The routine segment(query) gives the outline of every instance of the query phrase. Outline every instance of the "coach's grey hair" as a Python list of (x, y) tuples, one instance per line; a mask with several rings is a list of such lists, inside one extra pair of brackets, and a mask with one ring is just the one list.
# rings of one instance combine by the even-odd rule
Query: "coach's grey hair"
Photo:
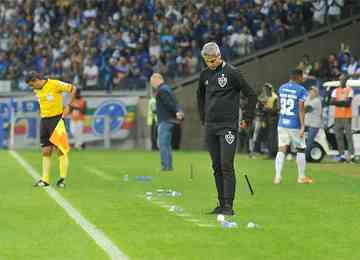
[(210, 57), (219, 56), (221, 55), (219, 46), (214, 42), (207, 42), (203, 47), (201, 51), (201, 55), (204, 57)]

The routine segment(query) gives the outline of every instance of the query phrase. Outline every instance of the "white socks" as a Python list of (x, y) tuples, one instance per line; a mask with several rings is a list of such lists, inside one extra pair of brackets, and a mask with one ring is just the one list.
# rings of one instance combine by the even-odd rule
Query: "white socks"
[(285, 155), (284, 153), (279, 151), (277, 154), (275, 161), (276, 176), (274, 177), (277, 179), (281, 179), (281, 174), (283, 166), (283, 162), (284, 162)]
[(298, 151), (296, 159), (297, 163), (298, 171), (298, 176), (301, 180), (302, 179), (305, 177), (305, 170), (306, 164), (305, 153), (299, 153)]
[[(306, 163), (305, 153), (297, 153), (296, 159), (298, 171), (298, 177), (299, 179), (303, 179), (305, 177), (305, 173)], [(276, 173), (275, 178), (279, 180), (280, 179), (282, 178), (281, 174), (283, 166), (285, 155), (284, 153), (279, 151), (277, 154), (275, 161), (275, 165)]]

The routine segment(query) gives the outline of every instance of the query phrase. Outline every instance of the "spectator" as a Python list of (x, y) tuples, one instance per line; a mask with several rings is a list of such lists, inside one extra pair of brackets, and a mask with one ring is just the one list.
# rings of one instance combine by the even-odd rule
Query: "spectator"
[(158, 122), (158, 143), (160, 151), (161, 165), (161, 171), (171, 171), (173, 170), (171, 142), (173, 129), (177, 120), (183, 120), (184, 116), (183, 112), (179, 107), (170, 87), (165, 83), (162, 75), (158, 73), (154, 73), (151, 77), (150, 82), (151, 86), (156, 90), (156, 110)]
[[(84, 69), (88, 57), (96, 56), (94, 61), (99, 71), (99, 82), (104, 90), (111, 90), (113, 83), (119, 87), (126, 82), (129, 77), (133, 84), (141, 84), (132, 89), (143, 89), (143, 82), (148, 80), (153, 72), (145, 68), (152, 56), (156, 58), (150, 62), (159, 65), (160, 71), (170, 78), (186, 76), (200, 69), (198, 47), (210, 40), (216, 41), (220, 46), (224, 57), (233, 58), (246, 55), (255, 50), (274, 44), (276, 37), (281, 41), (310, 30), (313, 21), (323, 23), (324, 1), (329, 5), (329, 19), (339, 19), (342, 7), (348, 7), (350, 2), (341, 0), (318, 0), (311, 6), (308, 1), (285, 0), (199, 1), (167, 1), (121, 0), (95, 1), (82, 0), (74, 1), (67, 0), (41, 1), (28, 0), (19, 5), (13, 0), (1, 0), (0, 5), (0, 51), (5, 51), (7, 70), (3, 68), (4, 78), (22, 78), (24, 69), (20, 69), (20, 75), (15, 74), (18, 64), (10, 59), (10, 52), (14, 52), (16, 57), (27, 70), (34, 69), (46, 74), (51, 72), (56, 67), (62, 67), (61, 77), (66, 81), (79, 82), (84, 78)], [(61, 66), (53, 64), (60, 61)], [(120, 56), (124, 59), (119, 63)], [(130, 59), (135, 59), (135, 65)]]
[(77, 149), (82, 149), (83, 147), (83, 128), (85, 116), (86, 108), (86, 100), (81, 96), (81, 92), (79, 88), (76, 91), (75, 98), (71, 104), (70, 103), (71, 113), (71, 122), (70, 127), (74, 140), (74, 147)]
[(351, 57), (350, 53), (347, 52), (343, 54), (343, 59), (340, 70), (342, 74), (348, 74), (348, 69), (350, 64), (351, 58)]
[(85, 87), (88, 89), (94, 89), (97, 87), (99, 78), (99, 70), (97, 65), (90, 60), (92, 59), (88, 59), (84, 68), (83, 73), (84, 78), (85, 82)]
[(350, 58), (350, 63), (347, 68), (347, 74), (350, 76), (355, 76), (355, 75), (360, 73), (360, 66), (358, 58), (355, 56), (354, 56)]
[(316, 137), (319, 131), (319, 130), (322, 126), (322, 107), (321, 100), (320, 100), (318, 88), (316, 86), (312, 86), (311, 88), (310, 86), (309, 94), (305, 101), (305, 127), (307, 128), (308, 136), (307, 134), (306, 145), (306, 158), (309, 159), (310, 157), (310, 151)]
[(251, 49), (253, 42), (253, 38), (251, 34), (250, 35), (249, 30), (246, 26), (243, 30), (238, 29), (234, 30), (232, 27), (228, 28), (228, 29), (230, 33), (229, 42), (229, 46), (233, 51), (236, 56), (244, 56), (250, 53), (252, 48)]
[(331, 80), (335, 79), (338, 79), (341, 73), (340, 71), (339, 62), (334, 53), (333, 53), (329, 55), (328, 60), (328, 64), (329, 78), (327, 78)]
[[(151, 92), (151, 95), (148, 102), (147, 113), (147, 124), (150, 128), (150, 136), (151, 146), (151, 150), (158, 150), (157, 141), (158, 136), (157, 133), (157, 125), (156, 106), (156, 101), (155, 97)], [(154, 91), (149, 91), (152, 92)]]
[(189, 51), (186, 54), (185, 58), (184, 56), (184, 74), (187, 75), (193, 75), (196, 71), (198, 67), (199, 62), (197, 58), (198, 57), (194, 57), (191, 51)]
[(346, 80), (347, 80), (345, 75), (341, 75), (339, 79), (341, 84), (332, 92), (331, 97), (331, 102), (330, 104), (335, 106), (335, 131), (338, 150), (340, 158), (339, 161), (342, 162), (346, 162), (344, 141), (344, 131), (348, 147), (348, 153), (350, 161), (354, 161), (354, 150), (351, 124), (352, 126), (352, 110), (351, 106), (353, 95), (353, 91), (351, 87), (346, 87)]
[(303, 71), (303, 75), (305, 78), (308, 77), (309, 74), (312, 69), (312, 65), (310, 61), (310, 56), (306, 54), (305, 54), (300, 62), (298, 66), (298, 68), (302, 70)]
[(6, 57), (6, 54), (4, 52), (0, 52), (0, 79), (5, 79), (6, 73), (7, 73), (8, 65)]
[(119, 88), (121, 87), (123, 82), (122, 82), (126, 77), (128, 75), (129, 69), (126, 58), (122, 57), (121, 57), (117, 60), (112, 61), (114, 74), (113, 79), (113, 84)]
[(312, 4), (313, 10), (312, 8), (313, 14), (313, 20), (315, 27), (318, 27), (324, 25), (325, 21), (326, 8), (326, 4), (325, 0), (315, 0)]
[(328, 10), (328, 14), (327, 19), (328, 17), (328, 23), (333, 23), (339, 21), (341, 17), (341, 13), (342, 9), (344, 6), (344, 0), (327, 0)]
[(268, 149), (268, 158), (272, 159), (276, 157), (278, 145), (277, 147), (277, 127), (278, 115), (277, 117), (278, 111), (278, 97), (275, 91), (273, 86), (269, 83), (266, 83), (264, 86), (266, 97), (264, 105), (265, 117), (265, 122), (267, 130), (267, 136), (266, 141)]
[(265, 113), (264, 106), (265, 98), (267, 98), (263, 96), (261, 97), (260, 97), (256, 105), (255, 113), (255, 117), (253, 121), (253, 128), (252, 135), (249, 141), (249, 148), (250, 154), (252, 157), (256, 153), (261, 153), (262, 151), (262, 142), (263, 144), (265, 138), (264, 131), (266, 127)]

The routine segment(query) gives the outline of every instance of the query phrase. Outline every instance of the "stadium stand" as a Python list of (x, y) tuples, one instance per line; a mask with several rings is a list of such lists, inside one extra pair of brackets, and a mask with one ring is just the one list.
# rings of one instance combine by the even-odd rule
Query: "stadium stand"
[(203, 43), (212, 40), (220, 44), (224, 55), (227, 60), (238, 58), (301, 34), (311, 31), (328, 22), (336, 21), (343, 17), (351, 15), (357, 2), (338, 0), (335, 7), (332, 0), (232, 0), (220, 1), (216, 0), (182, 1), (147, 0), (68, 0), (46, 1), (22, 0), (2, 0), (0, 6), (0, 80), (11, 80), (17, 89), (24, 90), (29, 89), (23, 81), (24, 74), (31, 69), (72, 82), (88, 90), (96, 89), (107, 90), (135, 90), (144, 89), (148, 78), (154, 71), (158, 71), (172, 79), (177, 79), (193, 74), (201, 69), (202, 64), (198, 49)]

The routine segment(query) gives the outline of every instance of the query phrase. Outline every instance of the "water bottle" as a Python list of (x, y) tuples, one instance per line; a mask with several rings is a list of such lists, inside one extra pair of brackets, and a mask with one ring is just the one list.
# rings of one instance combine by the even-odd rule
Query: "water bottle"
[(139, 181), (149, 181), (153, 178), (150, 176), (136, 176), (136, 180)]
[(156, 192), (157, 192), (157, 196), (162, 196), (164, 193), (164, 189), (157, 189)]
[(173, 205), (173, 207), (172, 205), (169, 209), (170, 212), (180, 213), (184, 211), (181, 207)]
[(175, 210), (176, 213), (182, 213), (184, 211), (183, 208), (179, 207), (176, 207)]
[(237, 228), (238, 226), (239, 225), (235, 222), (229, 221), (222, 221), (221, 224), (224, 228)]
[(252, 229), (260, 229), (261, 227), (261, 226), (255, 223), (251, 222), (250, 221), (247, 225), (247, 228)]
[(173, 191), (171, 193), (172, 198), (173, 197), (178, 197), (182, 196), (182, 193), (181, 192)]
[(129, 180), (129, 177), (126, 173), (123, 177), (123, 181), (126, 182)]

